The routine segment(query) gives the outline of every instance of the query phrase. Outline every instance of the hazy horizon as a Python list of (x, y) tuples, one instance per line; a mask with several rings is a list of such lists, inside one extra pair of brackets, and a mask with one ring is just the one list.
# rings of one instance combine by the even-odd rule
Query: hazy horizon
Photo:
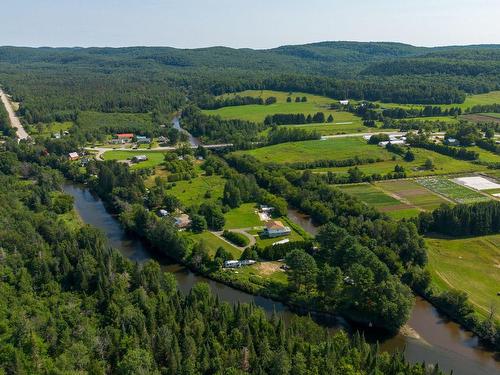
[(140, 3), (130, 0), (45, 0), (22, 0), (9, 3), (9, 17), (4, 17), (0, 26), (0, 46), (50, 47), (99, 47), (164, 46), (179, 48), (200, 48), (218, 46), (237, 48), (267, 49), (285, 45), (293, 45), (329, 41), (381, 41), (396, 42), (425, 47), (500, 43), (500, 25), (497, 21), (497, 16), (500, 12), (500, 3), (496, 0), (441, 0), (437, 3), (431, 0), (423, 0), (418, 3), (392, 0), (381, 0), (375, 3), (365, 0), (349, 3), (332, 0), (312, 0), (306, 3), (295, 0), (255, 0), (249, 4), (231, 0), (205, 1), (197, 0), (144, 0)]

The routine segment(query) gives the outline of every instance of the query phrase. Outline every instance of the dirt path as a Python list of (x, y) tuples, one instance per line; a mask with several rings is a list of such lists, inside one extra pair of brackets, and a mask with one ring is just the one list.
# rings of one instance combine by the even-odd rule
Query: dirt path
[(16, 135), (19, 140), (28, 139), (29, 136), (22, 125), (13, 108), (10, 100), (6, 94), (0, 89), (0, 98), (8, 113), (10, 123), (12, 127), (16, 129)]

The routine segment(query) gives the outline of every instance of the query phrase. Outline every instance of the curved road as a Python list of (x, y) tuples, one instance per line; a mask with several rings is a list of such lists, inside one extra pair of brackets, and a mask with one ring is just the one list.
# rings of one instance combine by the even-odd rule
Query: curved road
[(28, 134), (22, 125), (13, 108), (10, 100), (8, 96), (0, 89), (0, 96), (1, 100), (7, 111), (9, 118), (10, 123), (12, 127), (16, 129), (16, 135), (19, 140), (24, 140), (28, 139), (29, 135)]

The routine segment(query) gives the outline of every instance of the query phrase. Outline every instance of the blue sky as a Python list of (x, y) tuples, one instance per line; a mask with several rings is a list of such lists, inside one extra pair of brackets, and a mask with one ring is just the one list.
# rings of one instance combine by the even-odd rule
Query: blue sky
[(500, 0), (300, 0), (79, 0), (0, 0), (4, 3), (0, 25), (0, 45), (39, 46), (133, 46), (140, 45), (190, 48), (220, 45), (235, 47), (268, 48), (286, 44), (297, 44), (327, 40), (396, 41), (425, 46), (459, 44), (500, 43)]

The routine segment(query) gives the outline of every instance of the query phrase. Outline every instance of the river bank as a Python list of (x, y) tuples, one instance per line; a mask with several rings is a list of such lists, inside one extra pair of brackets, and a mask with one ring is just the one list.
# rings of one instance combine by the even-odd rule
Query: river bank
[[(417, 339), (411, 336), (397, 335), (388, 337), (378, 331), (362, 331), (370, 342), (380, 342), (381, 350), (391, 352), (404, 350), (406, 358), (412, 362), (439, 363), (440, 368), (446, 371), (454, 370), (454, 374), (464, 375), (469, 374), (491, 375), (500, 373), (500, 364), (494, 359), (494, 354), (481, 348), (476, 337), (469, 332), (463, 330), (457, 325), (438, 313), (436, 309), (418, 297), (408, 324), (421, 339)], [(222, 300), (234, 303), (253, 303), (263, 308), (268, 314), (277, 313), (286, 320), (295, 314), (288, 307), (283, 304), (261, 296), (255, 296), (235, 289), (192, 272), (182, 265), (177, 264), (150, 251), (144, 243), (134, 236), (126, 233), (116, 219), (106, 211), (103, 202), (84, 187), (69, 184), (64, 187), (66, 192), (75, 198), (75, 206), (83, 221), (99, 228), (105, 232), (112, 246), (116, 248), (126, 257), (139, 262), (143, 262), (149, 259), (155, 259), (161, 264), (164, 271), (172, 273), (176, 277), (180, 291), (187, 293), (196, 282), (206, 282), (217, 296)], [(354, 330), (356, 327), (343, 326), (337, 322), (319, 321), (334, 330), (342, 328)]]

